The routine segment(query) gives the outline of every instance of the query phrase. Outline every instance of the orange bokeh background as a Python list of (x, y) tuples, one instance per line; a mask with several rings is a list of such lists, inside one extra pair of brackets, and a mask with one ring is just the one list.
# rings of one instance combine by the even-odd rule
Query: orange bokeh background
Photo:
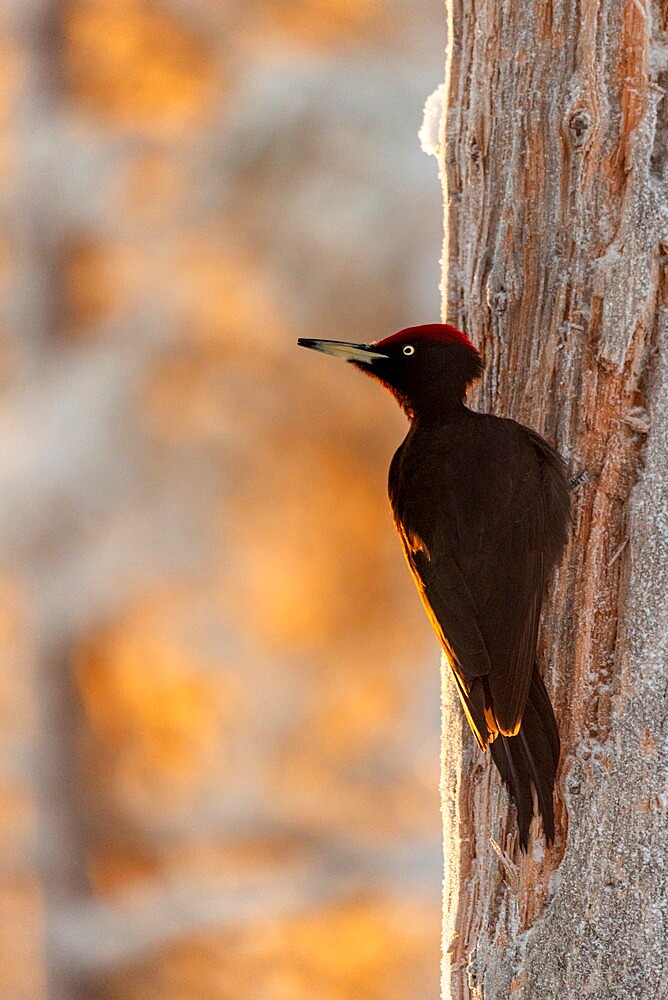
[(376, 386), (334, 360), (296, 349), (299, 335), (366, 341), (438, 316), (441, 203), (435, 164), (420, 153), (416, 136), (424, 100), (442, 76), (444, 11), (426, 0), (1, 0), (0, 177), (0, 437), (2, 441), (0, 544), (0, 1000), (395, 1000), (438, 996), (440, 859), (438, 800), (438, 655), (395, 539), (385, 493), (388, 462), (404, 431), (404, 418)]

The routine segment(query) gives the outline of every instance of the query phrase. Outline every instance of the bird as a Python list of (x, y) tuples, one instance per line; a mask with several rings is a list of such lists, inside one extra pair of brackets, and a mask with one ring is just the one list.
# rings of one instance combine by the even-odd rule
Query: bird
[(532, 819), (537, 811), (548, 846), (555, 840), (554, 792), (560, 753), (560, 738), (554, 711), (537, 663), (537, 644), (541, 605), (548, 580), (562, 555), (570, 530), (570, 492), (565, 463), (556, 450), (535, 431), (511, 419), (472, 410), (466, 404), (467, 391), (482, 375), (484, 366), (479, 351), (464, 333), (447, 323), (416, 325), (369, 344), (300, 338), (298, 345), (337, 357), (377, 380), (393, 395), (409, 419), (409, 430), (390, 463), (388, 489), (393, 517), (414, 582), (450, 668), (465, 717), (482, 752), (488, 748), (515, 807), (520, 848), (527, 852)]

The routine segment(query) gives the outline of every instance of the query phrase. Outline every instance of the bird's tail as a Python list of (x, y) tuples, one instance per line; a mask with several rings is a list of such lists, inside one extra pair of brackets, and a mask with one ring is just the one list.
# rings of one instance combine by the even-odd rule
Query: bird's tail
[(547, 844), (554, 842), (554, 820), (553, 793), (560, 750), (560, 742), (556, 721), (551, 703), (538, 669), (534, 666), (527, 702), (519, 731), (516, 736), (499, 736), (489, 745), (493, 760), (516, 806), (520, 843), (523, 850), (527, 851), (529, 830), (534, 811), (533, 794), (534, 790)]

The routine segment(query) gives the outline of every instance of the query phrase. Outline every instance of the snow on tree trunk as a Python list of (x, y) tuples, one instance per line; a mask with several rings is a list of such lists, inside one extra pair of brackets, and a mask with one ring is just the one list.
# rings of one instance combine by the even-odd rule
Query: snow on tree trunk
[(545, 602), (539, 656), (560, 725), (563, 753), (558, 785), (557, 843), (547, 852), (540, 836), (523, 857), (498, 776), (465, 727), (448, 669), (444, 669), (442, 782), (445, 858), (443, 997), (482, 1000), (591, 997), (600, 999), (668, 997), (666, 934), (668, 826), (667, 754), (668, 434), (668, 97), (668, 8), (642, 0), (553, 0), (543, 3), (449, 0), (449, 39), (442, 171), (446, 192), (445, 311), (448, 321), (468, 331), (482, 349), (487, 373), (473, 405), (528, 423), (558, 445), (573, 474), (585, 468), (595, 475), (574, 495), (572, 540)]

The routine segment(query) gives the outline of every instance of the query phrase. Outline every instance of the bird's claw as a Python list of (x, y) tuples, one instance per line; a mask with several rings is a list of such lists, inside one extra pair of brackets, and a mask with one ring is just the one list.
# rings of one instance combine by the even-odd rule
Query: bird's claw
[(583, 486), (587, 484), (590, 480), (598, 477), (598, 473), (584, 469), (569, 479), (569, 488), (571, 492), (573, 492), (579, 489)]

